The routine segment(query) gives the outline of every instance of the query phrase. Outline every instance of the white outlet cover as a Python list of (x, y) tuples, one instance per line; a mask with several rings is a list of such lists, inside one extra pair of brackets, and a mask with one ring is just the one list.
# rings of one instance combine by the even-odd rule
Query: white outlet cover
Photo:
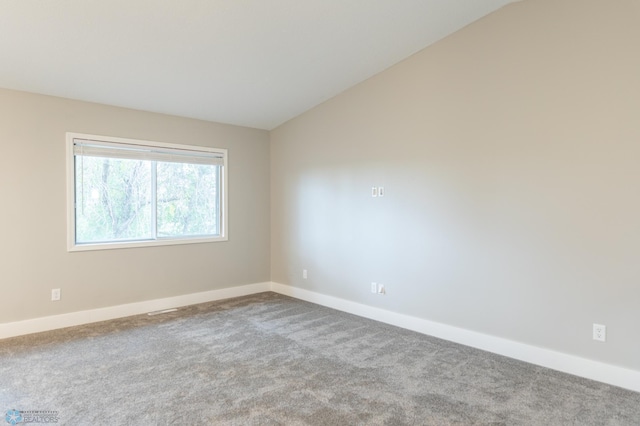
[(377, 287), (377, 283), (373, 282), (371, 284), (371, 293), (375, 293), (374, 294), (378, 292)]
[(376, 187), (372, 187), (371, 192), (371, 196), (374, 197), (378, 197), (378, 188)]
[(384, 187), (378, 187), (378, 196), (380, 197), (384, 197)]
[(303, 269), (302, 274), (303, 279), (307, 279), (308, 275), (307, 270), (305, 269)]
[(605, 325), (597, 324), (593, 324), (593, 340), (604, 342), (606, 341), (606, 327)]

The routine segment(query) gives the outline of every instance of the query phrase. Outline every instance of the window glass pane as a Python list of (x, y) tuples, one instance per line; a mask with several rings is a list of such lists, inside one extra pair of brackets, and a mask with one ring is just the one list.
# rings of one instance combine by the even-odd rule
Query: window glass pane
[(181, 163), (173, 163), (157, 162), (157, 231), (158, 237), (219, 235), (218, 223), (219, 183), (219, 166)]
[(75, 160), (76, 196), (76, 243), (90, 243), (110, 241), (147, 239), (152, 238), (151, 217), (152, 210), (151, 197), (151, 163), (146, 161), (77, 156)]

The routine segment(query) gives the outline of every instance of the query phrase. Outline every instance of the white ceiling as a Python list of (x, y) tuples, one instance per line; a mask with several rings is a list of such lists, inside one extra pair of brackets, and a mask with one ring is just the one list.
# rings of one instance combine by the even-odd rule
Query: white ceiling
[(381, 71), (466, 25), (515, 0), (51, 0), (1, 0), (0, 5), (0, 87), (264, 129), (271, 129)]

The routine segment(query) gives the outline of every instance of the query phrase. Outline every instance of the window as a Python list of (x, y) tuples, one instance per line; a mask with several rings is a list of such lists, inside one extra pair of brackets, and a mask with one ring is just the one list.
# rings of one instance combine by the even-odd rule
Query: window
[(218, 241), (226, 241), (226, 150), (184, 145), (178, 145), (98, 136), (67, 133), (68, 190), (68, 251), (74, 251)]

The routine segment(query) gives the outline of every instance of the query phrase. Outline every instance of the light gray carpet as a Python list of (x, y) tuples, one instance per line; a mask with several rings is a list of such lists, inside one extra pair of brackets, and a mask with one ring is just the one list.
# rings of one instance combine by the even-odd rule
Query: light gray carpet
[(4, 415), (8, 409), (57, 411), (61, 425), (166, 425), (221, 424), (254, 425), (475, 425), (640, 425), (640, 394), (516, 361), (271, 293), (262, 294), (199, 305), (155, 317), (144, 315), (0, 341), (0, 424), (5, 424)]

